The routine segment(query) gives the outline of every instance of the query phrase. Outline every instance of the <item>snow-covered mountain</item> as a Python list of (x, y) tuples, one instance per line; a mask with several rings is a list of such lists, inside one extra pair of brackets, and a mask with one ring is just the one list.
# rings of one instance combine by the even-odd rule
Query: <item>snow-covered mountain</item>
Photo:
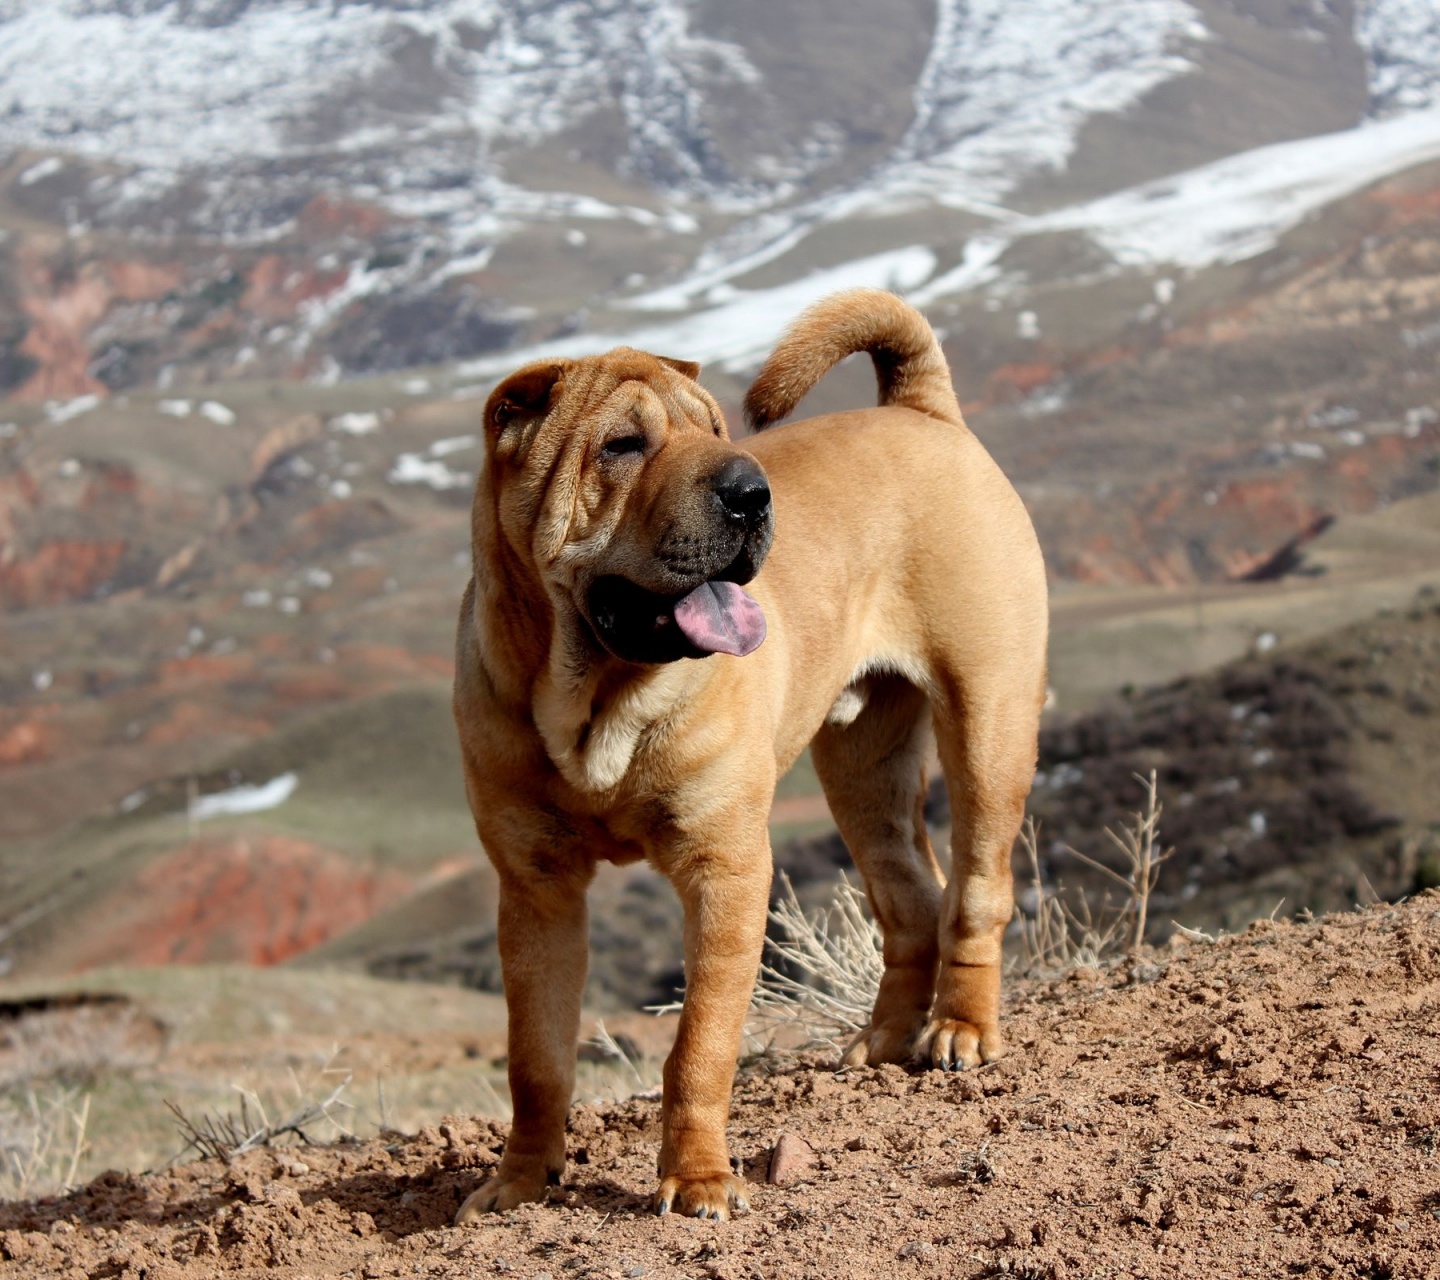
[[(787, 203), (845, 144), (832, 124), (774, 117), (761, 149), (738, 164), (717, 139), (728, 98), (768, 92), (764, 76), (742, 42), (705, 34), (705, 8), (678, 0), (575, 0), (503, 4), (496, 0), (368, 0), (338, 4), (288, 0), (13, 0), (0, 14), (1, 143), (135, 165), (136, 178), (118, 193), (134, 200), (190, 173), (207, 173), (217, 188), (260, 165), (326, 156), (349, 193), (375, 198), (404, 213), (445, 216), (458, 228), (505, 203), (505, 184), (525, 185), (506, 163), (602, 114), (614, 113), (625, 144), (614, 166), (668, 204), (754, 212)], [(1180, 50), (1207, 35), (1197, 11), (1182, 0), (974, 0), (940, 0), (913, 93), (913, 116), (867, 184), (870, 199), (918, 194), (978, 203), (999, 199), (1036, 167), (1063, 165), (1087, 117), (1123, 110), (1159, 83), (1192, 68)], [(515, 213), (533, 217), (538, 201), (521, 199)]]
[[(785, 6), (738, 0), (0, 0), (0, 152), (10, 264), (0, 275), (0, 382), (31, 395), (162, 377), (356, 372), (444, 360), (528, 340), (584, 344), (637, 328), (634, 308), (693, 313), (699, 350), (744, 365), (773, 335), (753, 320), (840, 281), (896, 284), (932, 300), (1004, 281), (1004, 252), (1031, 237), (1076, 231), (1117, 269), (1142, 263), (1194, 269), (1255, 254), (1316, 207), (1440, 149), (1440, 9), (1428, 0), (797, 0)], [(139, 257), (162, 276), (92, 298), (78, 334), (92, 366), (36, 379), (64, 346), (53, 296), (89, 255)], [(64, 232), (68, 268), (32, 239), (37, 218)], [(164, 341), (167, 327), (206, 330), (204, 349)]]

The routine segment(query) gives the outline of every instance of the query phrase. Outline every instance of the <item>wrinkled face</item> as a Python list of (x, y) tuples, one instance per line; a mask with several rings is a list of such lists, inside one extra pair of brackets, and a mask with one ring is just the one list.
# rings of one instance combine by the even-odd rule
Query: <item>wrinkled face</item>
[(699, 367), (621, 348), (600, 357), (527, 366), (498, 386), (485, 407), (493, 491), (504, 533), (518, 553), (528, 555), (551, 594), (570, 604), (594, 643), (629, 663), (655, 663), (719, 652), (747, 654), (763, 640), (765, 622), (755, 601), (739, 588), (758, 572), (770, 544), (774, 524), (768, 482), (755, 459), (731, 443), (715, 402), (694, 380)]

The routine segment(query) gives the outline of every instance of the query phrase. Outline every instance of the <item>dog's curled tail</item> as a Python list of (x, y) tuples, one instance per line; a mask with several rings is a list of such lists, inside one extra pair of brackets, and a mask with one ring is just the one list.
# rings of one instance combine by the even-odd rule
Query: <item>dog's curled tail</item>
[(759, 430), (789, 415), (826, 372), (849, 355), (862, 351), (870, 353), (876, 373), (879, 405), (907, 407), (938, 419), (961, 424), (963, 420), (942, 349), (924, 316), (891, 292), (863, 287), (831, 295), (806, 310), (784, 334), (758, 374), (745, 399), (745, 415), (752, 428)]

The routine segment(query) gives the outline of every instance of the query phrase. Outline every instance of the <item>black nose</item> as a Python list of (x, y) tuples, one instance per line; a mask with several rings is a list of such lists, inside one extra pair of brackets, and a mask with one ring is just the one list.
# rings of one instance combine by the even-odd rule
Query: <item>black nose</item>
[(758, 523), (768, 511), (771, 501), (771, 493), (765, 474), (754, 460), (744, 455), (738, 455), (727, 461), (712, 479), (713, 489), (727, 517), (751, 523)]

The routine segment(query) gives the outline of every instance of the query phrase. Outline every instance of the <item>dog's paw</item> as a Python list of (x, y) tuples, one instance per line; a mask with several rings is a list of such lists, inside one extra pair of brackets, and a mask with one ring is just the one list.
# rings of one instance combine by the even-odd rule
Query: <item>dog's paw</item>
[(875, 1066), (885, 1063), (906, 1063), (915, 1053), (918, 1027), (867, 1026), (848, 1045), (841, 1059), (841, 1067)]
[(683, 1216), (726, 1220), (733, 1213), (748, 1213), (749, 1207), (744, 1181), (728, 1174), (718, 1174), (706, 1177), (667, 1177), (663, 1179), (653, 1202), (657, 1214), (675, 1213)]
[(934, 1019), (925, 1028), (918, 1047), (921, 1060), (928, 1059), (932, 1066), (944, 1070), (961, 1070), (997, 1060), (1007, 1052), (998, 1025), (980, 1025), (964, 1020)]
[(522, 1204), (544, 1199), (553, 1179), (542, 1171), (537, 1174), (510, 1175), (498, 1173), (467, 1198), (456, 1215), (455, 1226), (462, 1226), (476, 1222), (489, 1212), (512, 1209)]

